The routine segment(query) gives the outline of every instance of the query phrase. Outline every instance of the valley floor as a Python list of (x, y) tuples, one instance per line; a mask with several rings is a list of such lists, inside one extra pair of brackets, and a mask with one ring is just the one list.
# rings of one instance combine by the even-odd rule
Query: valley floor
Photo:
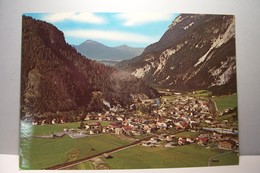
[[(207, 91), (198, 91), (188, 94), (165, 94), (155, 105), (153, 100), (147, 100), (141, 103), (137, 103), (134, 110), (127, 112), (133, 115), (129, 117), (123, 116), (123, 112), (116, 114), (107, 114), (96, 116), (87, 116), (84, 122), (78, 122), (48, 125), (33, 125), (29, 122), (22, 122), (21, 127), (20, 152), (20, 165), (21, 169), (126, 169), (159, 168), (196, 167), (207, 166), (234, 165), (239, 164), (238, 147), (238, 134), (237, 130), (238, 124), (236, 110), (236, 94), (228, 96), (212, 97), (212, 101), (215, 102), (217, 111), (213, 117)], [(79, 127), (84, 123), (84, 129)], [(213, 129), (222, 129), (222, 131), (216, 131)], [(228, 130), (228, 134), (224, 129)]]

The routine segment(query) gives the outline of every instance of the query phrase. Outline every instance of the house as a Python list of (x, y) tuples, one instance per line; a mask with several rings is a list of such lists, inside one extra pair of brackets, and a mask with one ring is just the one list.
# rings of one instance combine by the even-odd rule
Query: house
[(106, 116), (107, 121), (112, 121), (112, 122), (116, 120), (117, 119), (113, 116), (111, 115), (107, 115), (109, 116)]
[(143, 146), (154, 147), (160, 146), (159, 140), (160, 141), (158, 138), (154, 137), (153, 137), (148, 141), (143, 141), (141, 145)]
[(206, 145), (210, 142), (209, 138), (205, 137), (200, 137), (198, 138), (197, 139), (197, 144), (202, 145), (202, 146)]
[(175, 125), (176, 130), (181, 129), (187, 129), (189, 125), (187, 122), (183, 121), (178, 121), (180, 122), (176, 122)]
[(191, 143), (195, 142), (194, 141), (192, 138), (188, 137), (186, 138), (186, 142)]
[(178, 140), (178, 144), (181, 145), (189, 144), (194, 142), (194, 140), (192, 138), (188, 137), (179, 137)]
[(168, 135), (166, 134), (161, 134), (160, 136), (159, 134), (159, 139), (163, 141), (165, 141), (166, 140)]
[(101, 126), (100, 122), (92, 122), (94, 123), (90, 123), (85, 125), (86, 129), (97, 129)]
[(122, 127), (122, 125), (118, 123), (111, 123), (107, 126), (113, 131), (117, 128)]
[(209, 119), (207, 119), (206, 118), (205, 123), (210, 124), (213, 122)]
[(223, 123), (228, 123), (230, 121), (227, 120), (223, 120)]
[(223, 136), (222, 134), (214, 133), (212, 136), (212, 140), (217, 141), (222, 140)]
[(32, 125), (38, 125), (38, 122), (32, 122)]
[(166, 140), (168, 142), (172, 142), (173, 140), (174, 138), (175, 140), (175, 135), (167, 135)]
[(103, 126), (102, 128), (102, 132), (105, 133), (109, 132), (110, 130), (107, 126)]
[(150, 142), (155, 143), (159, 142), (161, 140), (157, 137), (152, 137), (150, 140)]
[(167, 124), (164, 122), (158, 122), (156, 123), (157, 127), (157, 128), (162, 129), (167, 129)]
[(232, 150), (236, 149), (237, 144), (236, 146), (236, 144), (237, 143), (231, 140), (222, 140), (224, 141), (220, 141), (218, 144), (218, 148), (221, 149), (228, 150)]
[(149, 147), (153, 147), (155, 145), (149, 141), (144, 141), (140, 144), (143, 146)]
[(185, 145), (186, 144), (186, 140), (184, 139), (180, 139), (179, 137), (178, 144), (179, 145)]
[(125, 120), (121, 117), (117, 117), (115, 118), (119, 121), (123, 121)]
[(68, 128), (64, 128), (63, 131), (64, 132), (68, 132), (70, 130)]
[(42, 119), (41, 125), (44, 125), (46, 123), (46, 119), (44, 119), (43, 121)]
[(99, 116), (95, 115), (87, 115), (85, 119), (86, 120), (98, 120), (99, 118)]
[(91, 135), (95, 134), (93, 130), (90, 130), (89, 133)]
[(106, 153), (104, 153), (103, 156), (105, 159), (110, 159), (114, 157)]
[(168, 148), (172, 148), (178, 145), (177, 144), (176, 142), (170, 142), (164, 145), (164, 147)]
[(132, 135), (132, 133), (133, 127), (131, 126), (123, 126), (122, 129), (123, 133), (128, 135)]
[(198, 138), (210, 138), (210, 134), (206, 133), (203, 133), (199, 135)]
[(52, 119), (51, 122), (51, 124), (56, 124), (56, 119)]
[(131, 131), (133, 135), (138, 136), (144, 134), (144, 131), (140, 129), (136, 130), (138, 129)]
[(90, 135), (102, 133), (102, 129), (93, 129), (89, 130), (89, 133)]
[(117, 128), (115, 128), (115, 134), (120, 135), (124, 134), (123, 133), (123, 129), (119, 127)]
[(85, 125), (86, 129), (88, 129), (92, 131), (92, 132), (90, 132), (91, 133), (94, 132), (92, 133), (101, 133), (102, 131), (102, 126), (100, 122), (92, 122), (94, 123), (90, 123)]

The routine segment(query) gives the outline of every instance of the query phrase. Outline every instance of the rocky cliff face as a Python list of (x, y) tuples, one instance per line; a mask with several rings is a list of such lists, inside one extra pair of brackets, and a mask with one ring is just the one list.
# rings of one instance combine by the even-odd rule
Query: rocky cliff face
[[(21, 109), (22, 115), (29, 114), (40, 114), (45, 112), (70, 111), (76, 110), (99, 111), (118, 105), (125, 106), (129, 105), (133, 100), (132, 95), (139, 94), (144, 95), (148, 98), (156, 95), (156, 91), (152, 88), (148, 86), (141, 80), (133, 76), (124, 74), (112, 68), (88, 59), (80, 54), (71, 46), (66, 43), (62, 32), (52, 25), (45, 22), (35, 20), (29, 17), (23, 16), (22, 41), (22, 60), (21, 83)], [(121, 78), (117, 76), (125, 76)]]
[(198, 89), (207, 89), (211, 90), (216, 94), (220, 94), (236, 92), (236, 65), (235, 42), (235, 20), (234, 16), (226, 15), (217, 15), (181, 14), (172, 23), (159, 41), (147, 47), (141, 55), (133, 59), (126, 61), (124, 61), (117, 65), (118, 68), (128, 70), (135, 76), (148, 82), (153, 85), (164, 88), (169, 88), (184, 91)]

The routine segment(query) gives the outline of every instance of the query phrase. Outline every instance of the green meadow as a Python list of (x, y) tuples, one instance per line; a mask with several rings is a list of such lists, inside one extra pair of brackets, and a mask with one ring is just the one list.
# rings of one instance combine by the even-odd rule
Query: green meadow
[[(21, 126), (20, 151), (20, 169), (42, 169), (90, 156), (122, 146), (124, 146), (131, 143), (131, 140), (112, 134), (101, 134), (83, 138), (73, 139), (66, 135), (64, 137), (55, 139), (49, 139), (35, 138), (32, 136), (49, 135), (58, 132), (62, 132), (64, 128), (72, 128), (76, 129), (80, 126), (80, 122), (73, 122), (75, 123), (56, 124), (54, 125), (32, 126), (28, 124), (25, 126)], [(110, 154), (114, 158), (108, 159), (102, 158), (102, 159), (109, 169), (130, 169), (153, 168), (167, 168), (190, 167), (195, 167), (208, 166), (209, 158), (213, 158), (219, 160), (216, 162), (211, 162), (210, 166), (231, 165), (238, 164), (239, 160), (238, 153), (221, 150), (215, 146), (208, 148), (200, 146), (196, 144), (190, 144), (192, 145), (178, 146), (173, 148), (157, 147), (146, 147), (138, 145)], [(237, 94), (231, 94), (233, 95), (217, 96), (212, 98), (216, 102), (219, 112), (227, 108), (233, 108), (237, 106)], [(237, 127), (237, 120), (234, 113), (222, 116), (217, 116), (217, 121), (229, 120), (229, 125), (233, 127)], [(90, 160), (86, 162), (82, 163), (67, 169), (95, 169)], [(182, 136), (194, 138), (200, 134), (186, 131), (176, 134), (176, 137)], [(195, 93), (197, 97), (206, 97), (209, 93), (205, 91), (200, 91)], [(100, 122), (104, 126), (108, 125), (111, 122)], [(170, 96), (167, 99), (171, 101), (174, 97)], [(146, 135), (138, 137), (139, 138), (148, 137)], [(88, 123), (97, 121), (84, 121)]]
[[(23, 169), (41, 169), (67, 162), (75, 160), (92, 155), (115, 148), (129, 144), (130, 142), (126, 140), (123, 140), (115, 135), (107, 134), (103, 134), (94, 136), (81, 138), (77, 139), (73, 139), (66, 135), (64, 137), (55, 139), (47, 139), (28, 137), (24, 137), (20, 139), (20, 167)], [(53, 132), (57, 132), (62, 131), (64, 127), (71, 128), (76, 128), (80, 123), (69, 123), (67, 124), (48, 125), (40, 126), (33, 126), (33, 135), (45, 135)]]
[(227, 108), (232, 108), (237, 107), (237, 93), (235, 93), (231, 95), (215, 96), (213, 99), (216, 103), (219, 111), (222, 111)]
[[(135, 169), (140, 168), (138, 169), (147, 168), (168, 168), (191, 167), (197, 167), (208, 166), (208, 158), (212, 157), (227, 151), (216, 149), (207, 149), (196, 144), (190, 144), (192, 145), (181, 146), (173, 148), (156, 147), (152, 148), (149, 147), (137, 146), (111, 154), (114, 157), (111, 159), (104, 159), (104, 160), (110, 169)], [(220, 157), (217, 165), (233, 165), (238, 164), (238, 159), (237, 153), (230, 153), (228, 158)]]

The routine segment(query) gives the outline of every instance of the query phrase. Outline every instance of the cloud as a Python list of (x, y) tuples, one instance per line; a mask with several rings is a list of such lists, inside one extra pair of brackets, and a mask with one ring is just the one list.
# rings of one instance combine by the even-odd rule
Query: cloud
[(98, 39), (114, 41), (126, 42), (145, 43), (150, 43), (156, 41), (156, 38), (148, 37), (144, 35), (131, 33), (127, 32), (117, 31), (112, 31), (106, 30), (108, 31), (100, 30), (72, 30), (70, 31), (64, 31), (65, 35), (72, 37), (79, 38), (91, 39), (98, 40)]
[(126, 26), (130, 26), (139, 25), (152, 22), (156, 22), (161, 21), (168, 20), (173, 18), (172, 14), (168, 13), (122, 13), (117, 15), (118, 18), (124, 21), (123, 25), (124, 24)]
[(80, 22), (89, 23), (100, 24), (105, 23), (105, 20), (103, 18), (92, 13), (52, 13), (54, 14), (49, 14), (45, 16), (44, 16), (43, 20), (54, 23), (57, 22), (61, 22), (66, 20)]

